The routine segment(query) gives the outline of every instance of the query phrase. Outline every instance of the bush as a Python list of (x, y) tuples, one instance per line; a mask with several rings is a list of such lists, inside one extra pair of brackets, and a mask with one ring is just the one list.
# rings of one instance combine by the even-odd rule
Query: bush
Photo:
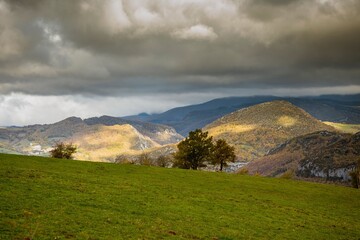
[(50, 152), (51, 157), (55, 158), (68, 159), (73, 159), (73, 154), (76, 153), (77, 149), (77, 147), (71, 143), (66, 144), (62, 142), (58, 142)]
[(295, 174), (293, 170), (290, 169), (288, 170), (281, 175), (280, 177), (284, 179), (291, 179), (293, 178)]
[(360, 159), (359, 159), (355, 168), (351, 173), (350, 171), (351, 182), (353, 187), (356, 188), (360, 188)]
[(119, 155), (115, 158), (114, 163), (119, 164), (134, 164), (134, 161), (128, 158), (127, 156), (123, 155)]
[(243, 167), (244, 168), (241, 168), (238, 172), (238, 174), (243, 175), (248, 175), (249, 174), (249, 170), (248, 169)]
[(160, 156), (156, 159), (156, 166), (163, 167), (167, 167), (171, 161), (170, 162), (170, 157), (162, 155)]
[(142, 153), (139, 157), (138, 159), (138, 163), (141, 165), (152, 166), (153, 164), (153, 159), (149, 156), (150, 155), (146, 153)]

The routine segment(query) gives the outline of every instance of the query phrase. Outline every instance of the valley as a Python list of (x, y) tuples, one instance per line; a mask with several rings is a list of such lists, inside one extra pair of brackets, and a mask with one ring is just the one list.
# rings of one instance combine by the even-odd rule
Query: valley
[[(207, 103), (183, 108), (180, 112), (178, 108), (166, 112), (162, 114), (171, 118), (173, 122), (180, 121), (185, 124), (189, 121), (196, 123), (194, 111), (207, 110), (207, 116), (215, 120), (203, 127), (215, 140), (223, 139), (235, 148), (236, 161), (223, 170), (227, 172), (247, 171), (251, 174), (278, 177), (288, 173), (292, 178), (303, 179), (325, 179), (349, 185), (350, 179), (349, 174), (355, 167), (360, 141), (353, 135), (360, 130), (360, 125), (341, 122), (325, 122), (321, 121), (298, 106), (309, 100), (291, 98), (293, 103), (280, 99), (262, 102), (276, 97), (251, 97), (242, 102), (242, 108), (225, 115), (223, 111), (214, 111), (214, 107), (224, 109), (221, 105), (234, 103), (245, 98), (231, 98), (211, 101)], [(173, 163), (173, 155), (177, 150), (177, 144), (184, 138), (172, 127), (145, 120), (153, 115), (141, 114), (141, 118), (127, 117), (123, 118), (117, 117), (105, 116), (82, 119), (74, 116), (53, 124), (35, 125), (20, 127), (9, 127), (0, 129), (0, 152), (7, 153), (47, 156), (55, 143), (61, 141), (75, 144), (78, 149), (74, 156), (76, 160), (124, 163), (143, 164), (141, 158), (145, 156), (148, 165), (160, 165), (171, 167)], [(352, 102), (347, 98), (339, 96), (332, 96), (332, 101), (328, 97), (317, 97), (315, 101), (325, 101), (335, 105), (335, 101), (349, 104), (348, 108), (358, 103), (355, 98)], [(328, 153), (331, 147), (326, 145), (326, 141), (334, 141), (341, 139), (346, 142), (352, 135), (356, 139), (350, 141), (352, 145), (344, 143), (336, 148), (341, 153)], [(217, 170), (209, 163), (201, 170), (212, 171)], [(327, 171), (318, 161), (326, 157)], [(305, 161), (312, 169), (305, 170), (312, 174), (304, 174)], [(329, 171), (338, 172), (334, 176), (329, 178)], [(166, 163), (156, 162), (164, 156)], [(185, 112), (193, 117), (183, 118)], [(353, 111), (351, 116), (355, 116), (357, 111)], [(326, 136), (332, 136), (330, 140), (326, 140)], [(202, 124), (207, 123), (206, 116)], [(345, 159), (340, 164), (338, 159)], [(300, 141), (305, 144), (296, 145)], [(251, 104), (255, 102), (261, 102), (255, 105)], [(333, 108), (339, 113), (339, 108)], [(309, 145), (313, 148), (304, 147)]]

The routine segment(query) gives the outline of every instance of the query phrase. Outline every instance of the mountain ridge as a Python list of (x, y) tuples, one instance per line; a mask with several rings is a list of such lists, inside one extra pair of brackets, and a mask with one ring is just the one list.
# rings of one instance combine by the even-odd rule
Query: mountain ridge
[(316, 96), (294, 97), (261, 96), (241, 97), (234, 97), (218, 98), (199, 104), (190, 105), (171, 109), (162, 113), (139, 117), (138, 115), (128, 116), (123, 118), (133, 120), (140, 120), (168, 125), (173, 127), (181, 134), (185, 136), (191, 131), (197, 128), (202, 128), (213, 121), (234, 111), (261, 103), (276, 100), (285, 100), (303, 109), (317, 119), (324, 121), (346, 123), (360, 124), (360, 94), (355, 94), (351, 95), (326, 95)]
[[(172, 127), (151, 123), (144, 123), (137, 121), (132, 121), (114, 117), (106, 116), (84, 119), (76, 117), (70, 117), (55, 123), (42, 125), (38, 124), (21, 127), (0, 128), (0, 145), (4, 152), (11, 151), (26, 154), (35, 154), (46, 155), (53, 145), (59, 141), (72, 142), (79, 145), (77, 158), (83, 158), (84, 160), (111, 161), (119, 154), (126, 152), (134, 153), (136, 151), (141, 151), (148, 147), (156, 147), (171, 143), (175, 143), (183, 139)], [(87, 143), (99, 141), (100, 148)], [(98, 153), (90, 153), (93, 149), (97, 149)], [(100, 136), (108, 141), (101, 141)], [(113, 141), (120, 142), (114, 144)], [(107, 137), (111, 134), (112, 138)], [(104, 155), (100, 156), (101, 151)], [(95, 159), (91, 156), (97, 156)]]

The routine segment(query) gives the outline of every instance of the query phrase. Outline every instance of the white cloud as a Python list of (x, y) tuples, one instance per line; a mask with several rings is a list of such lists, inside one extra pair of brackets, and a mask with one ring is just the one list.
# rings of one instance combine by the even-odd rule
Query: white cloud
[(217, 35), (211, 27), (202, 24), (199, 24), (186, 28), (173, 32), (172, 36), (181, 39), (185, 39), (190, 40), (188, 39), (197, 40), (214, 40), (218, 37)]
[(142, 112), (154, 113), (155, 112), (162, 112), (174, 107), (196, 103), (209, 100), (213, 97), (219, 97), (223, 94), (194, 93), (173, 95), (171, 94), (164, 94), (156, 96), (150, 96), (110, 97), (84, 96), (79, 95), (51, 96), (39, 96), (16, 93), (0, 96), (0, 126), (19, 125), (17, 126), (42, 123), (51, 123), (56, 122), (71, 116), (75, 116), (85, 118), (104, 115), (117, 116), (123, 116), (135, 114)]
[(105, 115), (116, 116), (124, 116), (137, 114), (142, 112), (153, 113), (160, 113), (175, 107), (201, 103), (217, 98), (232, 96), (269, 95), (284, 96), (308, 96), (322, 94), (355, 94), (360, 92), (360, 86), (354, 85), (355, 86), (331, 87), (307, 88), (300, 88), (296, 89), (292, 88), (260, 89), (243, 89), (239, 88), (229, 89), (207, 92), (193, 92), (174, 94), (164, 94), (137, 96), (100, 97), (96, 96), (67, 95), (63, 96), (39, 96), (16, 93), (0, 96), (0, 126), (40, 124), (57, 122), (71, 116), (86, 118)]

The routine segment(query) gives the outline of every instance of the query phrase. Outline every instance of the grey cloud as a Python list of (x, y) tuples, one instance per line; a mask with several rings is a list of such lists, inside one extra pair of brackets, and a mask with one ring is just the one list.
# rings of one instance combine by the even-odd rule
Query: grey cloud
[(360, 4), (355, 1), (348, 0), (340, 1), (258, 0), (250, 1), (244, 0), (161, 1), (141, 0), (123, 1), (118, 0), (94, 1), (4, 1), (0, 1), (0, 10), (7, 16), (0, 24), (0, 29), (7, 29), (0, 33), (0, 42), (6, 47), (0, 48), (3, 58), (0, 57), (0, 93), (21, 92), (37, 95), (93, 94), (98, 95), (127, 95), (145, 93), (203, 91), (228, 88), (264, 88), (319, 87), (359, 85), (360, 41)]

